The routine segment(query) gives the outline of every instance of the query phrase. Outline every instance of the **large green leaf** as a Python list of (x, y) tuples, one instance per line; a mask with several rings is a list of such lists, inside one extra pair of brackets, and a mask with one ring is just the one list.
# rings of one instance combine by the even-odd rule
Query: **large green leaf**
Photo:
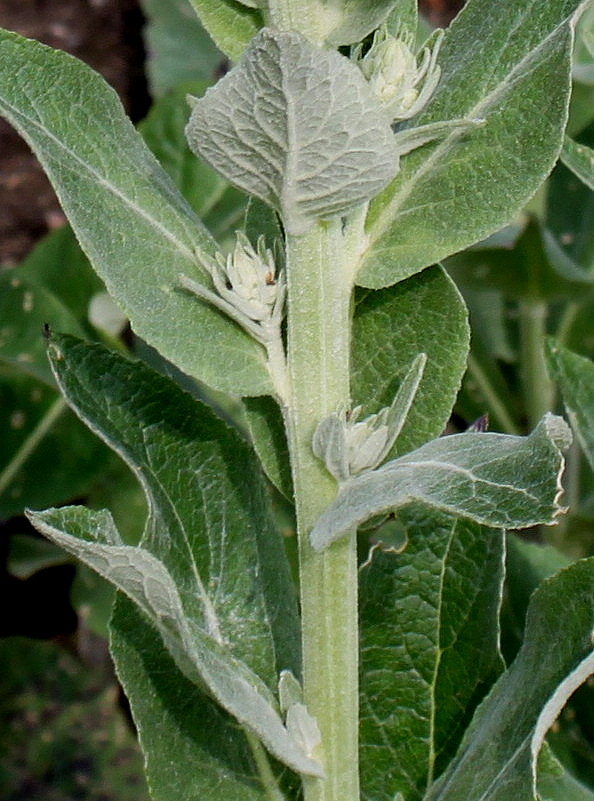
[(457, 756), (426, 796), (426, 801), (532, 801), (536, 799), (536, 761), (544, 737), (569, 696), (594, 670), (594, 655), (592, 649), (592, 631), (594, 624), (594, 560), (588, 559), (575, 563), (544, 583), (534, 594), (527, 615), (525, 641), (515, 661), (501, 677), (480, 707), (460, 746)]
[(558, 503), (561, 490), (560, 477), (563, 466), (562, 450), (569, 446), (571, 437), (568, 427), (561, 418), (547, 414), (529, 437), (484, 433), (465, 433), (436, 439), (408, 454), (393, 460), (379, 468), (357, 476), (342, 483), (337, 498), (319, 517), (311, 531), (311, 544), (318, 549), (325, 547), (349, 530), (373, 516), (394, 510), (418, 501), (438, 510), (473, 520), (482, 525), (506, 528), (520, 528), (553, 523), (562, 510)]
[(549, 369), (553, 378), (559, 386), (570, 421), (582, 448), (590, 464), (594, 470), (594, 363), (590, 360), (576, 354), (550, 341), (547, 350)]
[(339, 216), (375, 195), (395, 175), (397, 155), (389, 122), (358, 68), (337, 52), (319, 49), (298, 33), (264, 29), (253, 41), (239, 64), (195, 104), (187, 128), (187, 135), (191, 148), (234, 184), (277, 208), (288, 231), (293, 234), (303, 233), (315, 219)]
[(375, 413), (384, 406), (389, 406), (395, 396), (398, 385), (418, 353), (426, 353), (427, 362), (413, 405), (396, 443), (394, 453), (405, 453), (440, 435), (447, 424), (466, 365), (469, 336), (466, 307), (455, 286), (441, 268), (435, 267), (381, 292), (359, 292), (356, 299), (352, 346), (352, 396), (354, 405), (362, 405), (366, 414)]
[(119, 453), (137, 475), (145, 491), (150, 512), (140, 547), (124, 545), (109, 514), (76, 507), (29, 514), (43, 532), (95, 569), (133, 599), (157, 629), (167, 649), (185, 675), (206, 686), (218, 702), (259, 735), (277, 756), (299, 770), (317, 770), (293, 743), (274, 708), (269, 686), (275, 686), (279, 669), (287, 667), (298, 672), (296, 617), (293, 592), (282, 544), (272, 528), (266, 511), (261, 480), (249, 448), (208, 410), (168, 380), (148, 368), (96, 346), (87, 345), (67, 337), (57, 337), (51, 344), (52, 365), (61, 389), (78, 413)]
[(503, 576), (503, 533), (413, 506), (398, 516), (408, 534), (408, 547), (400, 555), (376, 552), (361, 573), (361, 764), (364, 801), (393, 801), (398, 791), (409, 801), (420, 799), (431, 777), (439, 773), (453, 755), (474, 708), (502, 667), (498, 649), (498, 614)]
[(184, 371), (219, 389), (248, 394), (260, 394), (271, 389), (263, 349), (227, 318), (179, 289), (181, 272), (202, 281), (202, 265), (215, 251), (214, 241), (169, 180), (126, 117), (115, 94), (100, 77), (74, 58), (8, 32), (0, 32), (0, 111), (30, 143), (49, 176), (81, 244), (108, 289), (130, 319), (136, 332)]
[(183, 83), (196, 80), (212, 81), (224, 58), (196, 17), (189, 0), (141, 0), (141, 5), (147, 21), (143, 33), (147, 48), (147, 59), (146, 66), (151, 92), (155, 98), (162, 95)]
[[(358, 283), (372, 287), (387, 286), (487, 236), (508, 222), (540, 185), (553, 166), (562, 144), (570, 86), (571, 20), (581, 0), (501, 0), (471, 0), (447, 31), (439, 56), (443, 75), (433, 100), (414, 124), (460, 119), (485, 120), (483, 124), (464, 131), (457, 127), (440, 141), (427, 145), (404, 158), (400, 174), (371, 204), (368, 225), (370, 244), (357, 278)], [(538, 136), (533, 132), (538, 119)]]
[(168, 653), (163, 650), (159, 636), (134, 605), (121, 595), (117, 601), (111, 626), (111, 651), (116, 663), (117, 673), (129, 700), (146, 762), (146, 773), (153, 801), (195, 801), (200, 798), (216, 801), (239, 799), (247, 801), (264, 801), (268, 796), (260, 783), (247, 740), (235, 723), (194, 685), (182, 676)]

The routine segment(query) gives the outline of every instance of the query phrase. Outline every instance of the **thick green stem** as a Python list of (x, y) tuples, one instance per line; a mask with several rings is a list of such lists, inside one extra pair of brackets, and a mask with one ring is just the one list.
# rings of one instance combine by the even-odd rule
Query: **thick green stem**
[(267, 23), (282, 30), (297, 31), (315, 43), (321, 46), (329, 32), (341, 22), (343, 14), (343, 9), (323, 0), (268, 0), (266, 17)]
[(544, 413), (551, 410), (553, 399), (553, 385), (547, 373), (544, 351), (544, 340), (546, 333), (546, 320), (548, 308), (545, 302), (528, 300), (520, 303), (520, 334), (522, 375), (528, 420), (530, 427), (534, 427), (542, 417)]
[(315, 754), (323, 764), (325, 779), (304, 779), (305, 801), (358, 801), (358, 668), (356, 543), (354, 533), (321, 552), (314, 551), (309, 542), (309, 532), (317, 517), (336, 495), (336, 483), (312, 451), (312, 436), (319, 421), (349, 402), (350, 307), (353, 254), (346, 252), (341, 222), (318, 223), (304, 236), (287, 236), (289, 398), (285, 411), (294, 480), (298, 528), (300, 565), (300, 590), (302, 621), (304, 698), (308, 710), (316, 719), (323, 739)]

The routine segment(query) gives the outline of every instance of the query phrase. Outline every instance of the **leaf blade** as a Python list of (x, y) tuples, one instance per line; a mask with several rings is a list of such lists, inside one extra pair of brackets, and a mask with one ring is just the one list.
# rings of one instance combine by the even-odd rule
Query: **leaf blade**
[[(485, 123), (463, 132), (455, 129), (441, 141), (418, 150), (403, 160), (401, 173), (371, 205), (368, 226), (370, 246), (357, 277), (359, 285), (377, 288), (396, 282), (481, 239), (506, 224), (535, 191), (552, 168), (561, 147), (568, 100), (571, 42), (570, 20), (580, 6), (579, 0), (557, 0), (544, 6), (536, 0), (493, 2), (475, 0), (467, 5), (447, 31), (440, 53), (442, 78), (435, 96), (415, 124), (457, 119), (483, 119)], [(489, 56), (485, 59), (483, 49), (476, 47), (477, 31), (489, 41)], [(532, 135), (534, 114), (543, 119), (537, 142)]]
[(371, 517), (419, 501), (439, 510), (470, 519), (487, 526), (516, 528), (532, 526), (540, 523), (551, 524), (561, 511), (558, 501), (561, 489), (559, 479), (563, 464), (560, 448), (567, 447), (571, 440), (568, 427), (561, 418), (547, 415), (529, 438), (495, 434), (461, 434), (434, 440), (409, 454), (344, 483), (336, 500), (319, 517), (311, 532), (310, 541), (315, 549), (324, 548), (344, 532)]
[[(179, 273), (203, 277), (200, 261), (213, 256), (216, 244), (172, 184), (126, 118), (118, 98), (99, 76), (74, 58), (3, 30), (0, 34), (0, 111), (25, 137), (41, 161), (76, 232), (79, 241), (110, 292), (129, 317), (136, 332), (183, 370), (215, 388), (257, 394), (271, 390), (263, 350), (235, 325), (214, 310), (179, 290)], [(56, 108), (69, 108), (69, 114), (57, 113)], [(188, 331), (201, 331), (199, 336), (188, 336)]]

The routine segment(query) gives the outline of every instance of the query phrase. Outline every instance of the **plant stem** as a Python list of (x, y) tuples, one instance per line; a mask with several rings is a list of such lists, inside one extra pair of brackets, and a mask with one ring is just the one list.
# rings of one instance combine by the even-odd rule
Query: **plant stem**
[(352, 272), (353, 254), (347, 251), (340, 221), (316, 224), (306, 235), (287, 237), (289, 399), (285, 412), (294, 481), (299, 541), (304, 700), (308, 710), (316, 719), (322, 736), (321, 744), (314, 753), (323, 765), (325, 779), (304, 779), (305, 801), (358, 801), (358, 666), (356, 541), (354, 533), (341, 539), (322, 552), (315, 552), (309, 542), (309, 531), (320, 513), (336, 496), (336, 483), (313, 453), (311, 443), (315, 428), (321, 420), (349, 402), (349, 373)]
[(268, 756), (260, 742), (255, 736), (245, 730), (246, 737), (254, 758), (262, 783), (268, 801), (286, 801), (285, 797), (279, 788), (270, 765)]
[(343, 15), (342, 9), (322, 0), (267, 0), (268, 11), (266, 23), (282, 30), (289, 30), (298, 32), (305, 36), (313, 42), (321, 46), (326, 36), (331, 29), (340, 22)]
[(547, 372), (544, 351), (544, 339), (546, 335), (546, 320), (548, 308), (545, 302), (527, 300), (520, 303), (520, 344), (522, 376), (526, 406), (526, 410), (530, 427), (534, 427), (542, 417), (544, 413), (551, 410), (553, 399), (553, 386)]

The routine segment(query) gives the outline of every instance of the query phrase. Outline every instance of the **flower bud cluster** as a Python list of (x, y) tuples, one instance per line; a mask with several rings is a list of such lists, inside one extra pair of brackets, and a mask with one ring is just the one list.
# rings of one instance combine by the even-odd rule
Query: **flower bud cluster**
[(357, 475), (377, 468), (387, 457), (398, 437), (406, 420), (423, 375), (427, 359), (425, 353), (420, 353), (413, 361), (403, 380), (391, 405), (358, 422), (362, 407), (357, 407), (350, 412), (342, 410), (332, 414), (320, 422), (315, 431), (312, 443), (314, 454), (323, 461), (331, 474), (340, 484)]
[(211, 274), (218, 294), (242, 314), (251, 320), (261, 323), (269, 321), (277, 314), (284, 298), (284, 278), (275, 276), (276, 270), (275, 261), (271, 250), (265, 247), (264, 238), (260, 237), (255, 251), (246, 235), (237, 231), (235, 249), (226, 258), (218, 253), (216, 257), (216, 265)]
[(383, 26), (376, 32), (371, 47), (362, 58), (359, 50), (354, 53), (360, 68), (378, 98), (388, 113), (392, 122), (399, 123), (415, 116), (425, 107), (433, 94), (440, 78), (441, 70), (436, 61), (443, 36), (442, 30), (437, 33), (432, 48), (424, 47), (419, 60), (414, 52), (414, 40), (412, 34), (392, 37)]
[(277, 271), (272, 251), (265, 247), (264, 238), (260, 237), (255, 250), (243, 232), (237, 232), (235, 248), (226, 258), (218, 253), (209, 268), (215, 291), (185, 276), (179, 276), (183, 287), (222, 311), (240, 325), (262, 344), (268, 347), (274, 341), (280, 340), (280, 328), (284, 311), (286, 284), (283, 271)]
[(313, 441), (314, 454), (325, 463), (328, 470), (340, 483), (363, 472), (375, 469), (386, 457), (394, 442), (395, 432), (389, 418), (391, 407), (385, 408), (357, 423), (362, 407), (357, 407), (349, 413), (342, 411), (331, 415), (320, 423), (316, 430)]

